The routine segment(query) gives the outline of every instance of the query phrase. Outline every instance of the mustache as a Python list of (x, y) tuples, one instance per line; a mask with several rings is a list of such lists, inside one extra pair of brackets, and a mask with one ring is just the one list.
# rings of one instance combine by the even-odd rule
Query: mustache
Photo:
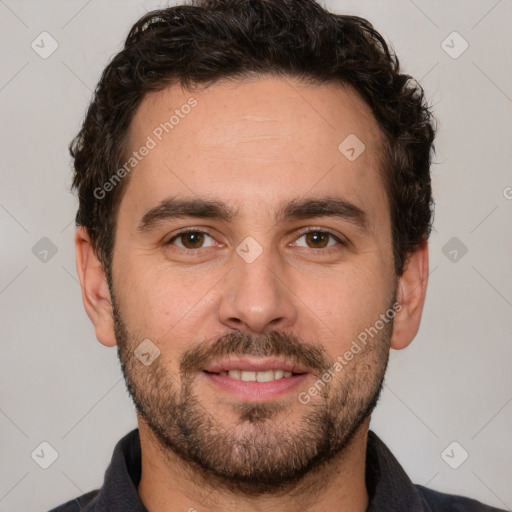
[(275, 330), (257, 335), (241, 332), (230, 333), (217, 339), (213, 344), (202, 343), (195, 345), (187, 350), (181, 359), (180, 368), (182, 374), (186, 376), (199, 371), (209, 362), (231, 356), (255, 356), (264, 357), (279, 356), (284, 357), (299, 365), (307, 367), (315, 374), (322, 375), (332, 366), (333, 362), (323, 347), (319, 345), (305, 342), (295, 335), (287, 334)]

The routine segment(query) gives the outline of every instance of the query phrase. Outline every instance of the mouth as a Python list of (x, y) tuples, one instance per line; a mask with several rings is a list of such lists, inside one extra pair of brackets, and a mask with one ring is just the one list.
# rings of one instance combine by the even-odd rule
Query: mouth
[(295, 375), (299, 375), (299, 373), (278, 369), (277, 370), (269, 369), (261, 371), (251, 371), (235, 369), (234, 370), (215, 372), (209, 372), (205, 370), (207, 373), (211, 373), (215, 375), (228, 376), (233, 379), (240, 380), (246, 382), (267, 382), (277, 380), (284, 378), (289, 378)]
[(202, 369), (203, 377), (219, 391), (230, 394), (241, 400), (261, 402), (276, 399), (299, 388), (302, 383), (311, 375), (307, 368), (295, 364), (281, 359), (265, 358), (238, 358), (214, 363)]

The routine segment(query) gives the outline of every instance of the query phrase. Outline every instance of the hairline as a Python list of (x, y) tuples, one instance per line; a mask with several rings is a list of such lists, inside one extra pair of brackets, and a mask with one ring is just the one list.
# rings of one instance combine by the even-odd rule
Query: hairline
[[(131, 112), (129, 123), (123, 134), (122, 139), (118, 143), (118, 156), (115, 169), (128, 159), (129, 146), (134, 119), (143, 102), (149, 95), (161, 92), (171, 87), (179, 86), (185, 91), (193, 93), (197, 89), (204, 90), (214, 85), (233, 84), (238, 84), (242, 85), (256, 82), (262, 79), (274, 77), (285, 79), (290, 78), (301, 84), (314, 85), (312, 86), (333, 85), (351, 91), (356, 94), (367, 107), (378, 127), (379, 139), (376, 143), (376, 160), (380, 177), (384, 186), (388, 212), (390, 217), (393, 252), (393, 256), (395, 260), (395, 241), (392, 205), (392, 168), (389, 138), (384, 132), (379, 121), (374, 114), (372, 107), (358, 88), (349, 81), (339, 77), (334, 77), (325, 79), (317, 78), (314, 74), (296, 75), (278, 69), (276, 70), (256, 71), (250, 70), (239, 73), (225, 75), (215, 79), (198, 82), (189, 82), (185, 83), (177, 76), (172, 76), (166, 79), (162, 77), (162, 86), (142, 94), (138, 102)], [(112, 192), (110, 221), (111, 235), (110, 253), (101, 256), (106, 260), (102, 263), (111, 270), (116, 240), (116, 233), (120, 208), (135, 169), (124, 177)], [(102, 248), (95, 247), (96, 254)]]

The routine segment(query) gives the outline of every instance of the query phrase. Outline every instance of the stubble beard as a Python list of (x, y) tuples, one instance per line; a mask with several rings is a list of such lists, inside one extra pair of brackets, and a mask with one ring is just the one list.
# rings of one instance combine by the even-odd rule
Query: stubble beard
[[(137, 411), (144, 420), (164, 454), (177, 456), (206, 483), (215, 483), (216, 487), (222, 486), (232, 492), (255, 496), (267, 493), (275, 493), (299, 486), (305, 476), (319, 469), (343, 454), (361, 425), (371, 414), (379, 399), (387, 366), (392, 328), (392, 320), (345, 366), (336, 374), (336, 378), (317, 387), (320, 392), (307, 404), (301, 404), (297, 399), (264, 403), (241, 402), (233, 407), (239, 420), (235, 423), (224, 425), (207, 406), (202, 404), (194, 389), (195, 380), (202, 363), (209, 359), (230, 354), (291, 357), (315, 369), (315, 373), (320, 376), (334, 364), (319, 344), (307, 344), (290, 335), (275, 331), (256, 336), (237, 332), (224, 336), (208, 347), (200, 344), (192, 346), (181, 358), (180, 375), (172, 375), (163, 364), (164, 358), (160, 356), (148, 366), (143, 365), (132, 353), (141, 340), (129, 332), (112, 295), (118, 354), (127, 387)], [(292, 411), (294, 415), (293, 425), (286, 421)]]

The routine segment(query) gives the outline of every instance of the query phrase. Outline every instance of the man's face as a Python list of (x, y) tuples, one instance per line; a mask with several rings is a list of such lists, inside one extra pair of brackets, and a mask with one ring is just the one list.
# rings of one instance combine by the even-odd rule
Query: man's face
[[(155, 144), (131, 173), (118, 213), (112, 277), (116, 334), (123, 371), (140, 414), (162, 446), (206, 471), (254, 490), (268, 489), (296, 480), (314, 466), (339, 454), (368, 416), (377, 400), (387, 362), (392, 322), (387, 322), (348, 360), (345, 356), (361, 333), (370, 328), (392, 307), (396, 293), (389, 208), (379, 158), (380, 130), (369, 109), (354, 91), (334, 85), (302, 85), (291, 79), (263, 78), (250, 82), (219, 82), (206, 89), (184, 91), (177, 86), (146, 96), (132, 122), (128, 145), (130, 154), (146, 144), (150, 135)], [(171, 201), (210, 201), (223, 208), (204, 207), (193, 216), (173, 217)], [(147, 338), (161, 353), (149, 366), (137, 359), (134, 351)], [(169, 133), (156, 129), (179, 109), (181, 116)], [(198, 103), (192, 108), (180, 109), (192, 95)], [(360, 145), (354, 148), (354, 134), (366, 147), (356, 159)], [(337, 207), (339, 215), (330, 214), (330, 207)], [(146, 340), (145, 353), (154, 350)], [(343, 361), (342, 368), (332, 366), (335, 361)], [(331, 379), (321, 378), (331, 368)], [(306, 202), (306, 208), (290, 208)], [(317, 393), (307, 391), (316, 384)]]

